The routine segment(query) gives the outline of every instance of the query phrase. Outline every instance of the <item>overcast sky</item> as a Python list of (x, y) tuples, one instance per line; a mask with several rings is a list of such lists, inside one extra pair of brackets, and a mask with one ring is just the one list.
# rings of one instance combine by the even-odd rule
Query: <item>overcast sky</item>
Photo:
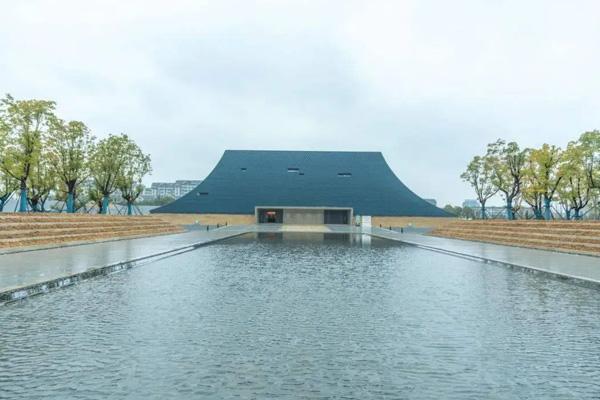
[(420, 196), (458, 204), (474, 195), (459, 176), (472, 155), (483, 152), (486, 144), (500, 137), (534, 147), (546, 142), (564, 145), (584, 131), (600, 127), (600, 1), (546, 0), (282, 1), (148, 1), (72, 1), (0, 0), (0, 90), (19, 98), (42, 98), (56, 100), (61, 118), (83, 120), (99, 138), (111, 133), (128, 133), (152, 156), (154, 172), (147, 182), (205, 178), (225, 149), (349, 150), (382, 151), (399, 178)]

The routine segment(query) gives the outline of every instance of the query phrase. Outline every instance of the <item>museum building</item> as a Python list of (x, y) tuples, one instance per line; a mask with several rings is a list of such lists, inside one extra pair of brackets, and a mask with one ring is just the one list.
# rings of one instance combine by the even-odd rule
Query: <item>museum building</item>
[(402, 216), (421, 217), (450, 217), (448, 213), (421, 198), (404, 185), (390, 168), (380, 152), (226, 150), (213, 170), (201, 184), (184, 196), (164, 206), (154, 209), (152, 213), (252, 215), (255, 222), (262, 223), (307, 224), (350, 224), (358, 216), (398, 217)]

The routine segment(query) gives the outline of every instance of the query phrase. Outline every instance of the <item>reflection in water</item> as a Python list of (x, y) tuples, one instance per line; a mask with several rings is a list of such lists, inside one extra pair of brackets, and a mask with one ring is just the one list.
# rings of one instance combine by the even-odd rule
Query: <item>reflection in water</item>
[[(372, 238), (370, 235), (366, 235), (345, 233), (322, 233), (282, 232), (260, 232), (245, 235), (238, 237), (237, 242), (246, 241), (251, 238), (263, 241), (278, 242), (303, 242), (308, 244), (312, 243), (325, 242), (331, 243), (338, 242), (355, 246), (371, 246)], [(389, 241), (376, 238), (374, 244), (379, 247), (383, 247), (398, 246), (398, 245)], [(232, 238), (227, 241), (232, 243), (236, 242), (236, 238)]]
[(579, 287), (376, 239), (369, 244), (365, 237), (329, 234), (276, 233), (243, 236), (101, 279), (0, 308), (0, 398), (102, 399), (111, 398), (159, 399), (170, 398), (317, 398), (514, 399), (518, 398), (571, 399), (595, 398), (600, 391), (600, 292)]

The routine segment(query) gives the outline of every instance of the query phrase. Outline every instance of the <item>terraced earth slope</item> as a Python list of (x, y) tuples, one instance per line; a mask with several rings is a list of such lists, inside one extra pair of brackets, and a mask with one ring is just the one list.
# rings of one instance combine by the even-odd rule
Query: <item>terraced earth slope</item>
[(98, 241), (176, 233), (182, 232), (183, 228), (153, 216), (119, 216), (107, 215), (31, 213), (27, 214), (7, 213), (0, 213), (0, 249), (24, 247), (46, 246)]
[(549, 221), (551, 222), (533, 220), (523, 221), (490, 220), (484, 221), (455, 221), (451, 224), (439, 227), (431, 231), (429, 235), (452, 238), (485, 242), (498, 244), (574, 253), (600, 256), (600, 221)]

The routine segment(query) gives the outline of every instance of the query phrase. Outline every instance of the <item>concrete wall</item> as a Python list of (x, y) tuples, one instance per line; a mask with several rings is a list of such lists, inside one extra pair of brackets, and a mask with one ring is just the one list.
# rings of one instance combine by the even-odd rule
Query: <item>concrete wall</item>
[(318, 225), (324, 223), (324, 214), (323, 210), (299, 209), (285, 209), (284, 214), (283, 223), (286, 224), (309, 225)]
[(255, 223), (255, 216), (252, 214), (244, 215), (246, 214), (180, 214), (163, 213), (159, 214), (152, 214), (152, 215), (174, 224), (183, 225), (195, 224), (197, 220), (199, 224), (206, 225), (217, 225), (215, 224), (223, 225), (226, 223), (229, 225), (243, 225)]

